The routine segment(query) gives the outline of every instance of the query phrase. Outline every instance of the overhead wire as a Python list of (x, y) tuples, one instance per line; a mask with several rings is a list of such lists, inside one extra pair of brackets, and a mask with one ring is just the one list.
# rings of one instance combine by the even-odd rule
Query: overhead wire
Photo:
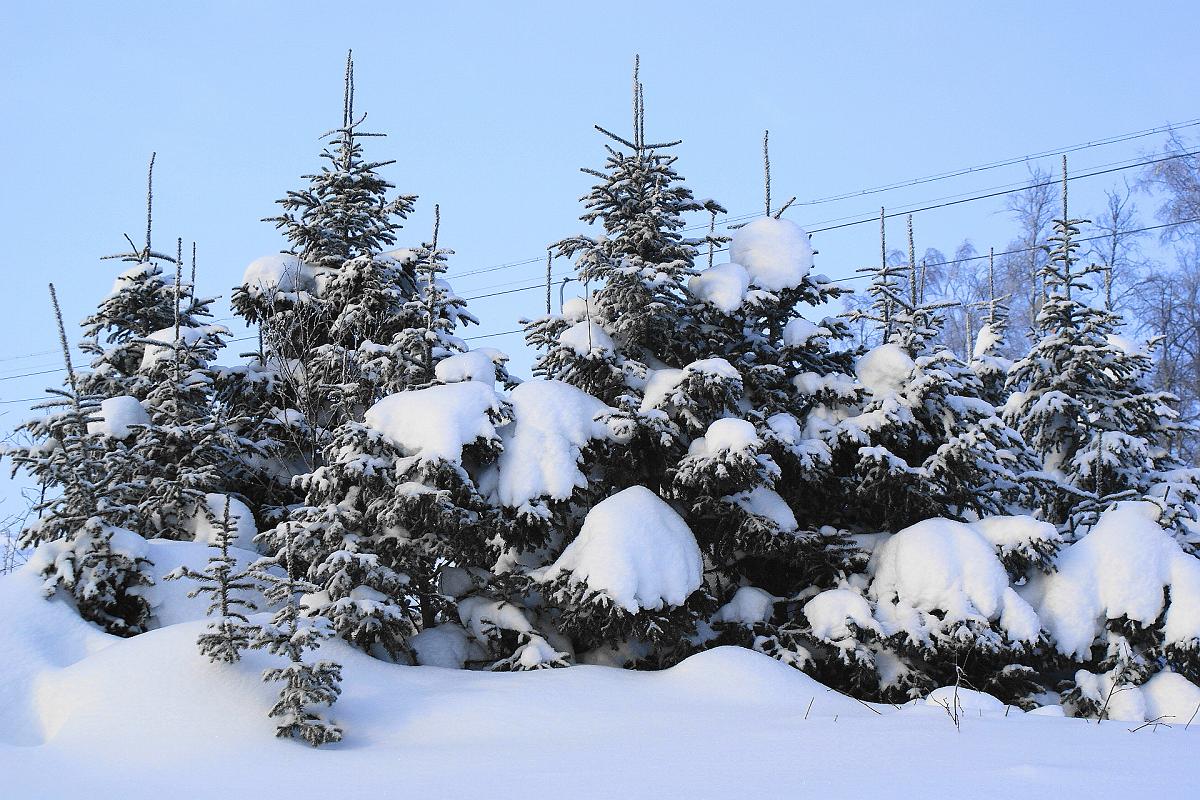
[[(1130, 141), (1176, 130), (1183, 130), (1200, 125), (1200, 118), (1120, 134), (1082, 143), (1040, 151), (932, 174), (804, 201), (794, 201), (793, 206), (812, 206), (936, 182), (992, 170), (1054, 155), (1074, 153), (1093, 148)], [(541, 262), (543, 257), (539, 256), (456, 273), (447, 277), (455, 279), (518, 267)], [(759, 211), (728, 216), (723, 220), (725, 224), (747, 220), (759, 216)], [(683, 231), (707, 229), (707, 223), (683, 227)]]
[[(1065, 152), (1071, 152), (1130, 140), (1168, 131), (1200, 125), (1198, 119), (1143, 130), (1095, 141), (989, 163), (793, 204), (808, 206), (923, 184), (1011, 165), (1034, 158)], [(953, 196), (943, 201), (893, 211), (883, 216), (889, 218), (920, 213), (1062, 183), (1060, 178), (1042, 182), (1011, 184), (1004, 188), (966, 196)], [(1085, 179), (1199, 154), (1199, 150), (1153, 158), (1124, 161), (1068, 176), (1068, 181)], [(809, 233), (821, 233), (879, 221), (879, 214), (846, 220), (829, 220), (838, 223), (809, 229)], [(458, 273), (454, 279), (543, 262), (543, 256)], [(467, 301), (486, 299), (545, 288), (545, 280), (530, 285), (462, 297)], [(1198, 218), (1118, 232), (1127, 235), (1196, 222), (1200, 222)], [(58, 368), (0, 376), (0, 382), (63, 371)], [(11, 361), (51, 354), (56, 351), (42, 351), (35, 353), (0, 357), (0, 361)], [(469, 340), (513, 334), (522, 329), (462, 338)], [(1002, 252), (995, 255), (1007, 255), (1038, 250), (1039, 246)], [(835, 283), (866, 278), (863, 274), (831, 279)], [(26, 398), (0, 401), (1, 405), (49, 398)], [(973, 256), (944, 263), (952, 264), (981, 259), (987, 256)], [(1109, 233), (1099, 236), (1079, 238), (1080, 242), (1091, 241), (1113, 235)], [(230, 343), (251, 340), (254, 336), (231, 338)], [(523, 282), (519, 280), (493, 285), (498, 287)], [(713, 252), (726, 252), (729, 248), (717, 248)], [(226, 317), (212, 320), (218, 322), (233, 319)], [(740, 218), (728, 217), (726, 223), (736, 221)], [(760, 215), (756, 213), (743, 216), (751, 218)], [(566, 276), (558, 275), (553, 280), (559, 280)]]

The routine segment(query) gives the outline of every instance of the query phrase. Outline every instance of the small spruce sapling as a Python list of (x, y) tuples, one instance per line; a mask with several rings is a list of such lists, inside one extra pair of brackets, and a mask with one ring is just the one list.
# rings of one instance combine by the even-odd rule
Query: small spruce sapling
[[(268, 715), (277, 719), (276, 736), (303, 740), (314, 747), (341, 740), (343, 733), (341, 728), (325, 719), (312, 708), (316, 705), (334, 705), (340, 692), (341, 665), (326, 659), (307, 664), (303, 658), (305, 651), (314, 649), (331, 634), (324, 618), (302, 625), (300, 618), (301, 610), (297, 595), (317, 591), (316, 585), (295, 577), (292, 564), (290, 523), (285, 523), (286, 549), (285, 564), (277, 557), (260, 559), (253, 568), (254, 576), (268, 586), (264, 594), (268, 603), (281, 606), (269, 623), (260, 627), (253, 638), (252, 646), (286, 658), (286, 666), (264, 670), (263, 681), (283, 683), (278, 698)], [(276, 574), (270, 567), (283, 567), (283, 575)]]
[[(206, 613), (211, 616), (216, 612), (220, 617), (210, 624), (196, 641), (200, 652), (214, 662), (234, 663), (240, 660), (242, 650), (249, 648), (256, 629), (241, 610), (256, 611), (255, 603), (238, 594), (257, 589), (257, 584), (247, 570), (238, 570), (236, 559), (228, 552), (232, 529), (230, 518), (230, 499), (227, 494), (216, 540), (209, 543), (215, 551), (202, 571), (197, 571), (183, 565), (165, 576), (166, 580), (190, 579), (200, 584), (187, 594), (190, 599), (203, 594), (212, 597)], [(206, 516), (210, 513), (206, 504), (202, 509)]]

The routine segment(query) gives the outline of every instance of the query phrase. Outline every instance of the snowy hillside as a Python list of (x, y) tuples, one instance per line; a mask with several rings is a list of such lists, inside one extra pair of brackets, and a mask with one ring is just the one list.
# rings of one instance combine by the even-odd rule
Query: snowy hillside
[[(256, 652), (235, 665), (211, 664), (194, 649), (202, 607), (175, 591), (157, 598), (157, 614), (178, 622), (129, 640), (103, 634), (61, 600), (42, 600), (29, 570), (0, 579), (0, 770), (0, 795), (9, 798), (174, 798), (266, 796), (358, 797), (421, 796), (437, 798), (553, 796), (583, 798), (755, 797), (1035, 797), (1064, 796), (1125, 797), (1152, 789), (1155, 797), (1191, 797), (1200, 725), (1135, 729), (1137, 724), (1060, 718), (1054, 709), (1029, 714), (963, 690), (959, 729), (938, 701), (917, 700), (901, 708), (863, 704), (824, 687), (800, 672), (747, 649), (722, 647), (695, 656), (664, 672), (639, 672), (592, 666), (503, 674), (385, 664), (337, 640), (324, 645), (325, 654), (344, 664), (345, 690), (332, 716), (348, 730), (345, 741), (315, 751), (297, 742), (273, 739), (265, 713), (274, 691), (258, 677), (268, 659)], [(205, 549), (197, 544), (161, 542), (152, 554), (164, 564), (203, 563)]]

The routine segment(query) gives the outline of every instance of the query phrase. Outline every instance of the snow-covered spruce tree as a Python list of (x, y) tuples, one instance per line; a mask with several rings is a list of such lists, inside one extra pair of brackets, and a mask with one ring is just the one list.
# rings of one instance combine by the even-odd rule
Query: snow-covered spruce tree
[(393, 186), (379, 175), (377, 170), (394, 162), (365, 159), (361, 139), (377, 135), (360, 130), (366, 115), (355, 117), (353, 60), (347, 56), (342, 124), (328, 135), (332, 141), (320, 155), (326, 162), (319, 172), (306, 176), (308, 187), (290, 192), (279, 202), (285, 212), (270, 219), (283, 231), (291, 249), (285, 255), (262, 258), (251, 264), (231, 300), (237, 313), (249, 323), (261, 326), (260, 365), (273, 373), (273, 407), (265, 412), (280, 422), (279, 438), (286, 446), (280, 461), (301, 466), (300, 473), (316, 467), (333, 431), (342, 421), (358, 417), (377, 391), (362, 363), (392, 342), (400, 307), (417, 292), (410, 251), (387, 251), (416, 198), (404, 195), (387, 198)]
[[(705, 434), (705, 439), (692, 442), (687, 458), (673, 471), (674, 495), (689, 504), (689, 521), (731, 588), (749, 582), (787, 596), (811, 585), (824, 585), (845, 565), (850, 551), (843, 536), (825, 525), (830, 519), (826, 506), (841, 507), (827, 444), (816, 435), (829, 420), (844, 414), (863, 394), (852, 378), (854, 351), (838, 346), (850, 337), (844, 321), (825, 318), (813, 323), (802, 313), (838, 298), (845, 291), (812, 270), (814, 252), (807, 232), (781, 216), (787, 205), (772, 214), (770, 203), (770, 164), (764, 136), (766, 215), (739, 228), (731, 238), (730, 263), (711, 266), (689, 281), (693, 325), (703, 334), (711, 352), (729, 365), (739, 380), (728, 409), (708, 418), (710, 432), (727, 421), (716, 417), (743, 417), (755, 427), (756, 451), (770, 462), (775, 475), (757, 479), (716, 459), (696, 458), (712, 446), (706, 428), (683, 425), (694, 436)], [(675, 420), (691, 395), (682, 381), (683, 392), (647, 392), (646, 401)], [(657, 389), (670, 375), (655, 371), (649, 384)]]
[[(145, 630), (151, 610), (142, 590), (151, 582), (143, 568), (147, 565), (145, 542), (127, 527), (135, 511), (124, 502), (131, 492), (122, 482), (128, 473), (125, 467), (131, 456), (123, 441), (111, 447), (104, 420), (96, 420), (101, 407), (99, 396), (84, 394), (73, 366), (56, 293), (51, 283), (50, 292), (67, 374), (67, 389), (48, 389), (61, 400), (37, 408), (56, 408), (60, 410), (24, 424), (32, 444), (7, 451), (16, 469), (24, 470), (48, 490), (35, 508), (39, 517), (22, 532), (21, 546), (38, 548), (31, 560), (45, 577), (44, 590), (49, 597), (61, 588), (71, 596), (81, 616), (114, 634), (129, 637)], [(108, 420), (109, 428), (118, 421)]]
[[(146, 348), (136, 376), (147, 417), (147, 423), (137, 428), (131, 449), (137, 458), (129, 465), (140, 484), (137, 500), (141, 532), (145, 537), (190, 538), (189, 521), (201, 512), (204, 494), (239, 488), (230, 485), (229, 472), (244, 462), (243, 455), (257, 451), (257, 444), (240, 436), (241, 420), (231, 418), (232, 409), (217, 404), (215, 391), (221, 371), (214, 363), (228, 333), (223, 326), (212, 324), (185, 325), (182, 315), (177, 315), (175, 325), (152, 333), (143, 340)], [(177, 277), (183, 264), (177, 262)]]
[[(372, 396), (360, 398), (366, 406), (378, 401), (384, 395), (428, 385), (442, 378), (437, 367), (444, 359), (467, 351), (467, 345), (455, 335), (461, 325), (478, 324), (478, 320), (466, 309), (466, 303), (443, 278), (453, 251), (439, 247), (440, 206), (434, 205), (435, 219), (432, 240), (414, 249), (407, 262), (416, 282), (414, 290), (396, 307), (392, 308), (374, 340), (366, 338), (367, 345), (361, 347), (362, 368), (375, 392)], [(467, 359), (485, 373), (497, 369), (492, 358), (479, 351)], [(383, 348), (373, 345), (375, 341), (387, 343)], [(459, 368), (452, 364), (446, 368), (453, 371)]]
[[(256, 631), (242, 610), (256, 611), (254, 603), (244, 597), (244, 593), (258, 587), (248, 570), (241, 570), (229, 549), (235, 531), (230, 515), (230, 498), (226, 494), (220, 519), (209, 518), (209, 522), (217, 527), (217, 535), (210, 545), (215, 551), (203, 570), (199, 571), (183, 566), (166, 575), (165, 580), (189, 579), (199, 584), (187, 594), (192, 598), (204, 594), (211, 598), (206, 614), (218, 616), (197, 639), (198, 651), (214, 662), (234, 663), (240, 660), (242, 651), (249, 647)], [(202, 512), (207, 515), (211, 514), (206, 504)]]
[[(498, 423), (503, 407), (491, 388), (495, 378), (495, 363), (484, 353), (460, 353), (454, 360), (447, 357), (466, 346), (452, 335), (459, 323), (473, 320), (461, 300), (440, 277), (449, 251), (437, 248), (438, 226), (435, 222), (433, 241), (419, 250), (421, 283), (416, 294), (396, 309), (397, 318), (385, 324), (399, 328), (390, 345), (362, 351), (366, 369), (376, 369), (377, 388), (357, 400), (373, 404), (337, 425), (322, 453), (320, 466), (295, 480), (305, 499), (268, 538), (273, 548), (283, 547), (282, 530), (294, 537), (297, 563), (321, 592), (309, 613), (329, 619), (335, 633), (368, 652), (396, 660), (408, 652), (407, 640), (422, 627), (432, 627), (447, 605), (438, 588), (438, 571), (447, 563), (485, 564), (480, 552), (487, 537), (488, 508), (456, 457), (413, 458), (384, 434), (399, 415), (403, 425), (414, 425), (435, 436), (423, 414), (428, 403), (453, 402), (460, 390), (437, 385), (463, 369), (488, 382), (465, 387), (468, 392), (477, 387)], [(472, 454), (485, 460), (490, 452), (484, 441)]]
[(899, 701), (925, 694), (939, 686), (960, 685), (988, 692), (1008, 702), (1029, 708), (1050, 685), (1042, 669), (1044, 641), (1035, 609), (1014, 591), (999, 553), (1058, 544), (1054, 526), (1028, 517), (995, 517), (969, 524), (943, 519), (924, 520), (877, 543), (867, 571), (805, 601), (802, 610), (815, 661), (814, 672), (822, 681), (878, 700)]
[(1200, 560), (1180, 547), (1163, 520), (1163, 508), (1155, 502), (1122, 502), (1102, 512), (1086, 534), (1065, 548), (1056, 559), (1053, 572), (1035, 576), (1023, 594), (1037, 610), (1057, 658), (1047, 659), (1046, 672), (1063, 678), (1058, 687), (1074, 714), (1106, 718), (1143, 720), (1145, 709), (1138, 686), (1159, 671), (1173, 671), (1193, 682), (1200, 681), (1200, 573)]
[[(870, 393), (860, 412), (840, 419), (824, 434), (834, 452), (835, 469), (843, 478), (845, 495), (857, 497), (841, 524), (857, 530), (896, 530), (931, 517), (962, 519), (1009, 512), (1010, 507), (1026, 507), (1031, 501), (1030, 493), (1043, 483), (1036, 460), (1019, 435), (1004, 423), (995, 408), (983, 398), (984, 389), (977, 375), (950, 350), (932, 345), (942, 321), (938, 304), (924, 302), (920, 269), (909, 263), (907, 292), (881, 291), (880, 295), (889, 299), (895, 312), (890, 340), (860, 357), (855, 367), (858, 378)], [(910, 263), (914, 252), (910, 238)]]
[[(427, 646), (432, 636), (460, 636), (463, 651), (452, 660), (460, 667), (468, 660), (497, 669), (534, 669), (561, 659), (518, 607), (508, 605), (508, 593), (518, 593), (528, 582), (490, 575), (511, 538), (511, 523), (479, 488), (479, 477), (494, 466), (504, 446), (498, 430), (512, 419), (512, 407), (494, 391), (492, 373), (452, 377), (442, 369), (443, 382), (390, 395), (367, 411), (366, 425), (394, 449), (394, 460), (388, 474), (393, 483), (389, 494), (377, 503), (380, 551), (404, 578), (407, 604)], [(443, 663), (428, 661), (418, 640), (415, 655), (420, 663)], [(467, 353), (439, 363), (454, 365), (454, 360), (468, 361)], [(537, 468), (532, 464), (524, 464), (525, 472)]]
[(589, 662), (621, 666), (664, 667), (677, 662), (699, 649), (698, 626), (715, 608), (715, 600), (703, 585), (703, 558), (695, 539), (683, 518), (649, 488), (634, 485), (603, 500), (588, 512), (579, 532), (552, 564), (533, 573), (534, 580), (543, 585), (548, 615), (558, 632), (568, 637), (578, 656)]
[(1006, 387), (1007, 378), (1013, 362), (1004, 355), (1008, 350), (1007, 332), (1008, 328), (1008, 309), (1005, 296), (998, 296), (995, 279), (994, 248), (989, 252), (988, 267), (989, 298), (987, 303), (988, 319), (976, 334), (971, 355), (970, 367), (978, 377), (983, 387), (981, 397), (997, 408), (1003, 408), (1008, 398)]
[[(264, 681), (282, 683), (278, 699), (269, 712), (269, 716), (277, 719), (276, 736), (303, 740), (314, 747), (342, 740), (343, 733), (341, 728), (323, 718), (313, 707), (320, 705), (333, 706), (341, 690), (341, 665), (328, 659), (309, 663), (304, 661), (305, 652), (317, 648), (321, 640), (329, 636), (328, 620), (302, 621), (299, 595), (317, 593), (318, 587), (297, 577), (289, 545), (285, 543), (282, 557), (260, 559), (253, 568), (254, 579), (269, 588), (263, 594), (268, 603), (280, 607), (268, 624), (260, 626), (254, 633), (252, 646), (286, 658), (288, 663), (282, 667), (266, 669), (263, 674)], [(286, 543), (291, 541), (290, 524), (285, 523), (283, 537)]]
[(635, 61), (633, 135), (629, 140), (596, 125), (596, 129), (610, 140), (605, 168), (582, 170), (600, 181), (582, 199), (585, 209), (580, 218), (589, 225), (599, 224), (604, 232), (599, 236), (575, 235), (552, 245), (554, 255), (574, 260), (579, 282), (589, 289), (582, 318), (575, 322), (552, 316), (527, 323), (527, 341), (545, 351), (535, 363), (534, 374), (569, 381), (611, 405), (643, 381), (648, 363), (680, 367), (697, 358), (696, 338), (679, 327), (686, 320), (684, 284), (702, 241), (683, 236), (685, 213), (709, 209), (714, 212), (725, 211), (713, 201), (697, 202), (675, 168), (676, 157), (669, 151), (680, 142), (647, 143), (645, 136), (644, 96)]
[(1148, 354), (1122, 340), (1118, 333), (1121, 323), (1119, 315), (1090, 305), (1084, 298), (1091, 289), (1085, 278), (1099, 269), (1079, 266), (1077, 234), (1084, 220), (1072, 219), (1068, 214), (1066, 164), (1063, 160), (1063, 217), (1054, 221), (1048, 260), (1041, 273), (1048, 295), (1037, 316), (1036, 340), (1030, 352), (1012, 366), (1007, 385), (1014, 393), (1004, 410), (1007, 418), (1039, 455), (1045, 469), (1059, 477), (1059, 490), (1045, 496), (1042, 509), (1048, 518), (1060, 523), (1094, 520), (1096, 511), (1118, 500), (1135, 498), (1147, 493), (1155, 475), (1177, 466), (1166, 448), (1177, 427), (1170, 394), (1150, 390), (1145, 380), (1152, 366)]
[[(183, 279), (182, 240), (178, 241), (174, 258), (152, 248), (153, 156), (147, 190), (146, 240), (141, 249), (130, 243), (130, 252), (109, 257), (134, 265), (118, 276), (112, 291), (83, 323), (85, 336), (80, 349), (92, 355), (91, 371), (78, 376), (81, 393), (101, 398), (95, 429), (107, 435), (98, 443), (113, 450), (114, 481), (123, 487), (122, 503), (136, 510), (125, 524), (145, 536), (183, 537), (184, 521), (194, 516), (199, 495), (235, 485), (240, 456), (259, 447), (213, 418), (219, 373), (211, 364), (224, 345), (225, 328), (208, 322), (212, 299), (195, 296), (195, 247), (190, 281)], [(224, 408), (224, 423), (234, 422), (233, 408)]]
[(182, 325), (189, 327), (199, 325), (201, 318), (209, 316), (210, 300), (197, 300), (192, 284), (176, 285), (176, 258), (154, 250), (152, 244), (154, 155), (152, 155), (148, 175), (145, 243), (139, 248), (127, 237), (130, 247), (128, 252), (105, 257), (129, 265), (116, 279), (111, 291), (82, 323), (84, 335), (80, 350), (92, 357), (89, 372), (79, 375), (81, 391), (107, 398), (130, 394), (144, 400), (145, 387), (138, 374), (147, 346), (146, 339), (156, 333), (175, 326), (177, 311)]
[[(484, 644), (495, 669), (527, 669), (561, 665), (575, 659), (590, 660), (600, 643), (596, 638), (574, 638), (570, 622), (561, 621), (567, 609), (580, 607), (570, 592), (579, 585), (555, 583), (557, 575), (541, 580), (549, 566), (587, 523), (588, 511), (615, 491), (600, 458), (617, 435), (606, 421), (614, 410), (571, 384), (552, 380), (531, 380), (514, 387), (509, 398), (508, 421), (498, 429), (500, 452), (494, 463), (478, 471), (477, 486), (502, 517), (489, 544), (499, 551), (484, 581), (475, 580), (470, 592), (457, 600), (460, 618), (473, 639)], [(611, 637), (604, 643), (620, 648), (625, 643), (615, 628), (608, 628)], [(554, 597), (547, 600), (547, 584), (554, 584)], [(629, 654), (632, 661), (646, 653)], [(637, 616), (637, 610), (628, 610), (626, 616)]]
[(384, 531), (378, 520), (378, 505), (391, 497), (395, 484), (389, 474), (398, 454), (376, 433), (360, 423), (345, 422), (328, 445), (325, 463), (295, 480), (305, 499), (278, 527), (263, 534), (268, 551), (275, 551), (283, 561), (290, 552), (292, 571), (314, 586), (316, 594), (305, 603), (308, 615), (322, 619), (334, 633), (366, 651), (394, 659), (400, 657), (415, 628), (409, 614), (408, 577), (396, 570), (396, 563), (379, 553)]

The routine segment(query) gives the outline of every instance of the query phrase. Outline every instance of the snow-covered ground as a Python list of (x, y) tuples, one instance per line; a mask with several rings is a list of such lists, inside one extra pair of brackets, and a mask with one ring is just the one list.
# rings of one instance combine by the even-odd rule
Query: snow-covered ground
[[(385, 664), (337, 642), (325, 643), (322, 654), (344, 664), (344, 691), (331, 716), (347, 730), (344, 742), (317, 750), (275, 738), (266, 713), (276, 690), (259, 679), (268, 657), (254, 652), (234, 666), (210, 664), (195, 649), (203, 601), (186, 599), (186, 585), (159, 582), (153, 599), (164, 627), (130, 640), (114, 638), (85, 623), (62, 601), (41, 599), (37, 577), (25, 569), (0, 580), (0, 798), (150, 798), (237, 797), (622, 798), (947, 797), (1195, 797), (1200, 724), (1149, 727), (1022, 712), (964, 691), (958, 728), (943, 705), (949, 693), (902, 707), (870, 707), (830, 690), (800, 672), (746, 649), (719, 648), (693, 657), (671, 670), (655, 673), (586, 666), (522, 673), (487, 673)], [(151, 542), (156, 574), (184, 562), (199, 567), (208, 553), (193, 543)]]

